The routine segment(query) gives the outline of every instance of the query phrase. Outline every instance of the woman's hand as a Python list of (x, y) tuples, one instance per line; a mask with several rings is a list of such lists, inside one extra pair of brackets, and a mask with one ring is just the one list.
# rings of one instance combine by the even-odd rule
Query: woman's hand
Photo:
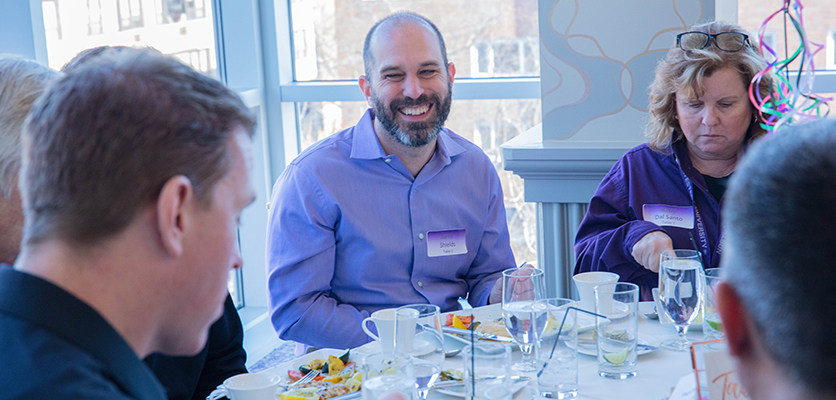
[(672, 240), (664, 231), (653, 231), (642, 237), (634, 246), (631, 254), (636, 261), (645, 268), (653, 272), (658, 273), (660, 264), (661, 253), (666, 250), (672, 250)]

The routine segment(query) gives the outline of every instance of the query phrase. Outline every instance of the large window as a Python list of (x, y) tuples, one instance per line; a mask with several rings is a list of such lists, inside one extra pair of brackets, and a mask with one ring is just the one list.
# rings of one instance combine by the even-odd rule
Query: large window
[[(296, 81), (356, 80), (363, 72), (362, 48), (366, 33), (376, 21), (397, 10), (411, 10), (429, 18), (438, 26), (445, 39), (449, 60), (456, 65), (457, 83), (466, 78), (534, 77), (539, 75), (539, 53), (537, 25), (537, 2), (533, 0), (482, 0), (478, 8), (469, 0), (406, 1), (320, 0), (293, 0), (291, 4), (294, 53), (294, 71)], [(498, 167), (505, 196), (505, 202), (514, 253), (518, 261), (537, 262), (535, 205), (523, 201), (522, 179), (501, 169), (499, 145), (541, 122), (539, 92), (533, 93), (534, 99), (520, 99), (517, 93), (496, 93), (472, 96), (473, 100), (454, 99), (451, 113), (446, 126), (481, 147)], [(322, 100), (295, 102), (298, 115), (299, 148), (304, 149), (318, 140), (357, 123), (368, 105), (362, 101), (324, 101), (333, 94), (321, 90)], [(357, 97), (361, 100), (359, 87), (354, 85)], [(467, 15), (467, 24), (463, 23), (462, 15)], [(310, 93), (315, 93), (317, 87), (311, 87)], [(459, 94), (454, 86), (454, 97)]]
[[(201, 72), (217, 78), (217, 66), (214, 27), (211, 15), (211, 3), (203, 0), (157, 0), (153, 3), (146, 0), (82, 0), (83, 7), (74, 7), (80, 2), (76, 0), (43, 0), (45, 26), (47, 30), (47, 51), (50, 68), (59, 69), (82, 50), (103, 45), (137, 47), (152, 47), (167, 55), (173, 55)], [(150, 10), (156, 11), (161, 18), (143, 18)], [(173, 18), (176, 12), (182, 12), (183, 17), (174, 22)]]
[(296, 81), (356, 79), (363, 72), (362, 47), (366, 33), (376, 21), (396, 11), (409, 10), (425, 16), (436, 24), (444, 36), (449, 59), (457, 65), (457, 78), (504, 76), (539, 76), (537, 9), (537, 0), (479, 0), (478, 5), (472, 0), (386, 0), (374, 1), (352, 0), (293, 0), (291, 4), (295, 51)]

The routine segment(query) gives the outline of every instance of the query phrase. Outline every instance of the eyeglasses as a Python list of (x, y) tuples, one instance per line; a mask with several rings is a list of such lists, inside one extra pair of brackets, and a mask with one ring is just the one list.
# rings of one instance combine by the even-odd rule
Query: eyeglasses
[(685, 51), (703, 49), (707, 47), (712, 40), (715, 46), (719, 49), (728, 52), (735, 52), (739, 51), (750, 44), (748, 35), (736, 32), (724, 32), (713, 35), (701, 32), (684, 32), (676, 36), (676, 43), (679, 48)]

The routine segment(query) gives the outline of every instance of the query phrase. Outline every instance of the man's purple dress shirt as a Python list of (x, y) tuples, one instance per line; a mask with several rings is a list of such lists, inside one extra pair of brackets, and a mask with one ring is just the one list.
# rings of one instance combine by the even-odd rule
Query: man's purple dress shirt
[[(373, 131), (373, 112), (368, 110), (357, 125), (322, 140), (300, 154), (284, 171), (274, 186), (268, 220), (267, 260), (271, 321), (281, 338), (317, 347), (347, 348), (361, 345), (371, 340), (361, 328), (361, 321), (378, 309), (417, 303), (437, 304), (444, 312), (457, 309), (456, 298), (468, 296), (474, 306), (486, 304), (491, 290), (504, 269), (514, 267), (500, 181), (494, 166), (481, 149), (448, 129), (440, 131), (434, 156), (414, 179), (397, 156), (385, 154)], [(430, 257), (428, 253), (429, 232), (464, 230), (465, 254)]]
[[(653, 231), (663, 231), (671, 237), (674, 249), (694, 249), (695, 243), (701, 252), (706, 268), (719, 267), (722, 246), (718, 246), (720, 231), (720, 203), (709, 193), (702, 174), (692, 165), (683, 139), (674, 143), (672, 154), (662, 154), (643, 144), (625, 153), (604, 178), (590, 202), (588, 211), (579, 228), (575, 243), (577, 259), (574, 273), (593, 271), (607, 271), (619, 274), (622, 280), (640, 285), (644, 298), (658, 283), (658, 274), (647, 270), (634, 260), (631, 254), (633, 246), (645, 235)], [(659, 226), (643, 219), (643, 208), (644, 204), (693, 207), (697, 210), (693, 229), (670, 226)], [(689, 181), (693, 190), (693, 198), (689, 191)]]

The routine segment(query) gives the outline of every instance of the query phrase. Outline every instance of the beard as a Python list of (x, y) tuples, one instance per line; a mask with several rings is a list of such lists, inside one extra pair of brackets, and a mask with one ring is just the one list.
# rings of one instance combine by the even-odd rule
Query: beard
[[(385, 129), (397, 142), (409, 147), (421, 147), (433, 141), (443, 127), (449, 114), (451, 106), (452, 85), (448, 81), (448, 91), (443, 101), (436, 93), (431, 96), (423, 94), (416, 99), (405, 98), (392, 101), (387, 108), (376, 94), (372, 91), (372, 97), (375, 115)], [(430, 102), (436, 114), (435, 119), (430, 122), (403, 122), (399, 124), (396, 120), (400, 108), (413, 106)]]

